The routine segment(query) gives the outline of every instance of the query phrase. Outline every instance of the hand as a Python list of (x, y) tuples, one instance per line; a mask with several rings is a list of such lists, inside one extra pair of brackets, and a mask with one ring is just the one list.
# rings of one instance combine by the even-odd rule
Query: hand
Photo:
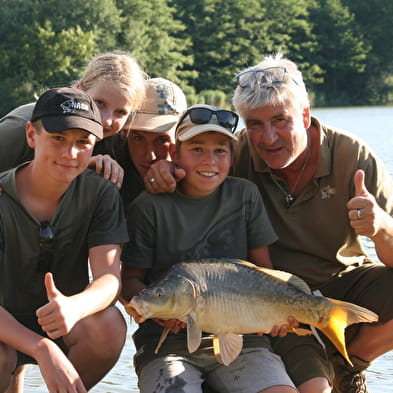
[(273, 337), (277, 337), (277, 336), (281, 337), (285, 337), (287, 334), (289, 329), (290, 331), (294, 328), (297, 328), (299, 325), (298, 321), (293, 317), (289, 315), (288, 320), (288, 324), (279, 326), (277, 325), (273, 326), (272, 331), (271, 329), (270, 335)]
[(71, 393), (88, 393), (80, 377), (72, 364), (58, 346), (53, 342), (47, 339), (43, 339), (40, 345), (35, 357), (49, 392), (50, 393), (56, 393), (60, 392)]
[(170, 328), (173, 333), (177, 333), (182, 329), (186, 327), (187, 325), (186, 323), (177, 319), (162, 320), (160, 319), (153, 319), (155, 322), (162, 326)]
[[(165, 160), (161, 160), (151, 165), (144, 178), (144, 182), (146, 190), (151, 193), (156, 193), (173, 192), (176, 188), (177, 182), (184, 178), (185, 174), (186, 174), (184, 170), (175, 166), (172, 162)], [(154, 179), (154, 182), (151, 180)]]
[(43, 331), (52, 339), (56, 339), (69, 333), (75, 324), (79, 321), (78, 306), (73, 303), (70, 297), (64, 296), (56, 287), (51, 273), (46, 273), (45, 278), (45, 285), (48, 299), (48, 303), (37, 310), (36, 315), (39, 323)]
[(374, 196), (368, 192), (364, 182), (365, 174), (363, 170), (357, 170), (354, 175), (355, 195), (347, 204), (348, 214), (350, 224), (357, 234), (363, 236), (373, 237), (377, 234), (386, 214), (379, 206), (376, 201)]
[(89, 164), (89, 167), (95, 169), (96, 173), (102, 174), (104, 178), (110, 180), (119, 189), (121, 188), (124, 176), (124, 172), (123, 168), (119, 165), (117, 161), (112, 158), (108, 155), (96, 155), (91, 157)]

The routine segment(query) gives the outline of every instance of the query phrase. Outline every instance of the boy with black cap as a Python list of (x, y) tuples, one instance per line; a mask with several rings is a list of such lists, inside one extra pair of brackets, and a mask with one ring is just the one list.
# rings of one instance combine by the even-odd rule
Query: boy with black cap
[[(119, 273), (120, 244), (128, 240), (120, 198), (115, 186), (92, 171), (86, 170), (96, 139), (103, 136), (99, 111), (92, 99), (80, 90), (72, 88), (59, 88), (46, 91), (37, 102), (30, 122), (25, 126), (28, 145), (36, 150), (34, 159), (0, 175), (0, 393), (5, 391), (15, 370), (25, 363), (38, 363), (49, 392), (85, 392), (103, 378), (117, 361), (125, 340), (126, 324), (118, 309), (113, 306), (120, 288)], [(89, 284), (88, 261), (93, 278)]]

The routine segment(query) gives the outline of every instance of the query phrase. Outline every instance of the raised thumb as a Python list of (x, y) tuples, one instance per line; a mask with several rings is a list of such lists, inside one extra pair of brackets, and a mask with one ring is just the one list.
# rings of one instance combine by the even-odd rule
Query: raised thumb
[(48, 299), (50, 301), (56, 297), (60, 292), (59, 291), (56, 287), (54, 281), (52, 273), (49, 273), (49, 272), (45, 274), (45, 278), (44, 281)]
[(362, 170), (357, 170), (355, 173), (354, 177), (355, 193), (356, 196), (361, 196), (368, 195), (369, 193), (365, 185), (365, 172)]

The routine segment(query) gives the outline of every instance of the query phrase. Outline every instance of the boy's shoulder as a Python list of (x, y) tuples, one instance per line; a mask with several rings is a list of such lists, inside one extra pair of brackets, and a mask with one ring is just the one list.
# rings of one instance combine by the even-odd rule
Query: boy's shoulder
[(22, 105), (14, 109), (5, 115), (1, 118), (0, 119), (0, 123), (4, 122), (8, 120), (19, 120), (25, 122), (31, 121), (30, 120), (35, 106), (35, 102), (31, 103), (30, 103), (23, 105)]

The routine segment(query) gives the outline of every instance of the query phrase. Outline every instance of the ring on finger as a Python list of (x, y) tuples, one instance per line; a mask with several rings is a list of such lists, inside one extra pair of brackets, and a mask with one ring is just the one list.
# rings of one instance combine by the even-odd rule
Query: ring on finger
[(150, 178), (149, 181), (151, 184), (155, 182), (155, 178)]
[(357, 217), (358, 221), (359, 220), (361, 219), (360, 210), (361, 209), (356, 209)]

